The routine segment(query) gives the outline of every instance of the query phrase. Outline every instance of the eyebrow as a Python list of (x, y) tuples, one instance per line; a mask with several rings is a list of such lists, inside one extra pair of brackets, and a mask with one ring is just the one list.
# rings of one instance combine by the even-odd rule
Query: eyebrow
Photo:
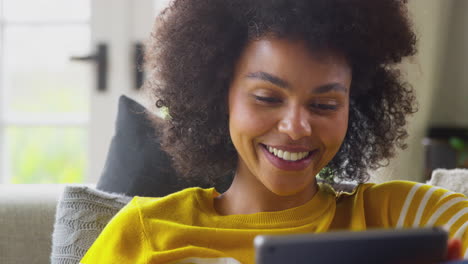
[[(264, 81), (269, 82), (279, 87), (287, 89), (291, 89), (289, 83), (285, 80), (284, 80), (279, 77), (262, 71), (258, 71), (258, 72), (249, 73), (245, 76), (248, 78), (259, 79)], [(348, 89), (342, 85), (338, 83), (330, 83), (328, 84), (322, 85), (317, 87), (313, 89), (312, 93), (317, 94), (321, 94), (326, 93), (332, 91), (347, 93)]]
[(278, 77), (268, 73), (261, 71), (257, 71), (259, 72), (250, 73), (246, 75), (247, 78), (251, 78), (258, 79), (269, 82), (273, 84), (282, 88), (288, 89), (291, 87), (290, 86), (287, 81), (284, 80)]
[(332, 83), (328, 84), (322, 85), (314, 89), (313, 93), (318, 94), (326, 93), (331, 91), (342, 92), (346, 94), (347, 94), (348, 91), (347, 88), (342, 85), (338, 83)]

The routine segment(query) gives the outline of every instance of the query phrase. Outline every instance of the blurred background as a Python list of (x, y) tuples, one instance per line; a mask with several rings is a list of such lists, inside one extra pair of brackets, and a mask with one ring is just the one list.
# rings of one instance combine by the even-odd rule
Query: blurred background
[[(141, 55), (141, 44), (147, 40), (157, 13), (168, 4), (167, 0), (0, 0), (0, 183), (95, 183), (101, 174), (114, 129), (118, 98), (122, 93), (143, 103), (145, 98), (138, 89), (141, 84), (141, 72), (136, 71)], [(402, 68), (408, 80), (416, 90), (419, 103), (419, 112), (411, 118), (409, 125), (408, 149), (399, 152), (396, 158), (386, 167), (372, 173), (374, 182), (381, 182), (393, 179), (424, 181), (433, 167), (467, 167), (468, 153), (468, 72), (468, 15), (468, 0), (410, 0), (409, 4), (410, 10), (419, 39), (419, 54), (403, 63)]]

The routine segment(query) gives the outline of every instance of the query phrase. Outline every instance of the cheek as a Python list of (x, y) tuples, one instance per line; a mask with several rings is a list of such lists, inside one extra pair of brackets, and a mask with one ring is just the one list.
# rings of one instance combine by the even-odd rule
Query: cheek
[(332, 152), (333, 156), (338, 150), (343, 142), (346, 135), (348, 124), (348, 115), (346, 110), (343, 114), (339, 115), (334, 119), (329, 122), (322, 124), (321, 129), (322, 139), (327, 148), (327, 151)]
[(345, 112), (338, 121), (337, 123), (336, 130), (336, 135), (335, 135), (340, 146), (342, 142), (343, 142), (347, 132), (348, 126), (348, 111), (346, 110)]
[(245, 102), (246, 100), (241, 101), (237, 100), (231, 104), (229, 115), (229, 127), (232, 139), (237, 141), (240, 140), (247, 140), (251, 141), (256, 137), (260, 136), (266, 132), (271, 126), (271, 117), (269, 118), (266, 114)]
[(233, 89), (229, 95), (229, 128), (232, 139), (234, 143), (238, 143), (242, 140), (244, 144), (249, 142), (244, 142), (254, 140), (254, 138), (264, 134), (275, 124), (270, 112), (253, 103), (249, 97), (238, 89)]

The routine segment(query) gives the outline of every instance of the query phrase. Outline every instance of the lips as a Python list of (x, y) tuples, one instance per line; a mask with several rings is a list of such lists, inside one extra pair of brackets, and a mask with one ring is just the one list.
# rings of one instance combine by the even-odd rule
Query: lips
[(284, 150), (269, 146), (267, 146), (265, 145), (268, 151), (277, 157), (283, 159), (287, 161), (295, 161), (300, 160), (306, 157), (310, 152), (311, 151), (297, 152)]
[(268, 160), (276, 167), (281, 170), (294, 171), (302, 170), (308, 167), (312, 161), (317, 155), (318, 151), (317, 149), (313, 150), (308, 150), (304, 148), (292, 147), (278, 147), (268, 146), (261, 143), (261, 148), (265, 155)]

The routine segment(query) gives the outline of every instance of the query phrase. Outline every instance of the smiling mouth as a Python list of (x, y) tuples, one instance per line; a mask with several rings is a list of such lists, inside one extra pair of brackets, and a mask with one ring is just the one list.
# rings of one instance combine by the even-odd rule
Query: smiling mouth
[(311, 154), (313, 151), (300, 152), (296, 152), (286, 151), (262, 144), (261, 144), (266, 150), (276, 157), (285, 161), (289, 161), (291, 162), (304, 160), (308, 158)]

